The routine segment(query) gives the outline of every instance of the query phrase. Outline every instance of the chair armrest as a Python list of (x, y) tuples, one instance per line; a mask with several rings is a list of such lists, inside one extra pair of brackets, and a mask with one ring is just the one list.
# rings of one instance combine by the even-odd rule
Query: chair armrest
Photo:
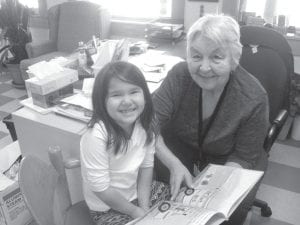
[(58, 147), (50, 147), (48, 150), (48, 156), (51, 163), (59, 175), (66, 177), (66, 175), (64, 165), (62, 153), (60, 148)]
[(69, 159), (65, 161), (64, 164), (65, 168), (67, 169), (71, 169), (80, 167), (81, 163), (80, 165), (80, 160), (78, 159)]
[(283, 126), (283, 125), (285, 122), (288, 116), (288, 114), (287, 110), (280, 110), (279, 114), (277, 116), (274, 121), (274, 123), (275, 123), (279, 126)]
[(36, 42), (31, 42), (26, 44), (26, 50), (29, 58), (34, 58), (39, 56), (45, 54), (55, 51), (56, 51), (56, 45), (53, 41), (47, 40), (48, 41), (43, 41), (35, 43)]
[(272, 146), (281, 130), (286, 120), (287, 120), (288, 114), (287, 110), (281, 110), (277, 116), (272, 123), (264, 142), (264, 148), (266, 152), (269, 152)]
[(71, 169), (80, 167), (80, 161), (79, 159), (71, 158), (67, 160), (64, 161), (63, 158), (62, 153), (60, 148), (49, 148), (48, 153), (49, 158), (51, 163), (56, 170), (59, 174), (65, 176), (65, 169)]

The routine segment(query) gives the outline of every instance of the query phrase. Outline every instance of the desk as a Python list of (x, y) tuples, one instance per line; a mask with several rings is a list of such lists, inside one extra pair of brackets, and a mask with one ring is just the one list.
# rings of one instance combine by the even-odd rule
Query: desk
[[(85, 124), (71, 119), (55, 115), (54, 113), (43, 115), (24, 107), (18, 110), (12, 114), (21, 151), (23, 156), (30, 154), (32, 154), (38, 157), (48, 163), (50, 163), (48, 156), (48, 150), (49, 146), (60, 146), (64, 159), (75, 158), (79, 158), (79, 147), (80, 139), (86, 128)], [(76, 203), (78, 201), (83, 199), (82, 190), (80, 168), (66, 171), (71, 197), (72, 203)]]
[(292, 51), (294, 58), (294, 72), (300, 75), (300, 37), (298, 36), (294, 37), (290, 37), (286, 36), (286, 38), (292, 50)]
[(299, 75), (300, 75), (300, 56), (294, 56), (294, 72)]
[[(81, 137), (86, 130), (87, 129), (86, 124), (72, 119), (67, 118), (51, 113), (43, 115), (27, 108), (21, 108), (12, 114), (15, 127), (22, 155), (26, 157), (26, 155), (31, 154), (35, 155), (46, 162), (50, 163), (48, 156), (48, 150), (50, 146), (59, 146), (62, 151), (63, 159), (78, 158), (80, 157), (80, 141)], [(66, 170), (68, 183), (71, 196), (72, 203), (75, 203), (83, 199), (82, 190), (82, 185), (80, 168), (76, 168), (78, 169)], [(151, 91), (154, 91), (161, 83), (149, 83)], [(172, 64), (176, 62), (180, 58), (168, 57), (173, 59)], [(166, 65), (166, 69), (170, 69), (172, 65)]]
[(292, 50), (293, 55), (296, 56), (300, 56), (300, 37), (298, 36), (291, 37), (285, 36), (285, 37), (287, 40)]

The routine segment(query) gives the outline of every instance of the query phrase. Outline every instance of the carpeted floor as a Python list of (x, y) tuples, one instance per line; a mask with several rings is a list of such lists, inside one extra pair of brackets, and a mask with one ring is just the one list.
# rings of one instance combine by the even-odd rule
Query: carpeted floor
[[(269, 164), (268, 170), (264, 177), (262, 184), (259, 189), (257, 197), (268, 202), (273, 210), (273, 215), (269, 218), (260, 217), (260, 211), (256, 208), (254, 208), (250, 211), (245, 225), (288, 225), (292, 224), (296, 225), (300, 225), (300, 145), (300, 141), (288, 140), (284, 142), (276, 143), (270, 153)], [(11, 79), (8, 74), (2, 73), (0, 77), (0, 116), (1, 120), (6, 116), (20, 107), (19, 100), (26, 98), (26, 91), (13, 88), (11, 85)], [(0, 149), (12, 142), (9, 132), (4, 124), (0, 122)]]
[(299, 225), (300, 223), (300, 146), (300, 142), (298, 141), (289, 140), (284, 142), (275, 143), (270, 153), (268, 169), (263, 179), (262, 185), (260, 187), (257, 196), (260, 199), (267, 201), (272, 209), (273, 213), (270, 218), (265, 218), (260, 216), (260, 212), (257, 208), (253, 208), (249, 214), (247, 222), (245, 225)]
[[(11, 84), (11, 77), (8, 73), (2, 72), (0, 70), (0, 118), (1, 120), (12, 112), (13, 112), (21, 106), (19, 102), (21, 100), (26, 98), (27, 94), (25, 90), (19, 89), (14, 88)], [(9, 132), (3, 122), (1, 122), (0, 125), (0, 149), (12, 142)]]

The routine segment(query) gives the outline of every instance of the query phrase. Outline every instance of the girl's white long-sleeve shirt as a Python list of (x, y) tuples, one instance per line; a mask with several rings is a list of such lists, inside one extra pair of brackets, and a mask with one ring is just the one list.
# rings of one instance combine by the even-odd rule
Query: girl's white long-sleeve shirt
[(129, 201), (131, 201), (137, 198), (137, 178), (139, 168), (153, 167), (155, 149), (154, 140), (150, 145), (145, 145), (146, 139), (146, 133), (140, 123), (136, 122), (132, 135), (128, 143), (128, 147), (126, 153), (119, 153), (115, 155), (112, 148), (107, 148), (108, 138), (107, 131), (102, 121), (98, 122), (82, 136), (80, 144), (81, 170), (83, 181), (83, 192), (85, 200), (90, 209), (96, 211), (106, 211), (111, 208), (97, 197), (94, 192), (100, 192), (106, 190), (108, 187), (112, 187), (120, 193), (123, 197)]

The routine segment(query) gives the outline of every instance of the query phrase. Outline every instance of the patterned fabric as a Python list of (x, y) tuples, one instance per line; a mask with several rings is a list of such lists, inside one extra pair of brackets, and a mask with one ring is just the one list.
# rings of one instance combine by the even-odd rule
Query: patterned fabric
[[(90, 211), (90, 214), (94, 222), (98, 225), (124, 225), (134, 219), (129, 216), (129, 215), (124, 214), (112, 209), (109, 210), (105, 212)], [(150, 201), (152, 206), (164, 200), (169, 200), (171, 196), (170, 187), (170, 186), (164, 183), (156, 181), (153, 181), (151, 189), (151, 197)], [(131, 202), (135, 205), (138, 205), (138, 200), (136, 199)]]

